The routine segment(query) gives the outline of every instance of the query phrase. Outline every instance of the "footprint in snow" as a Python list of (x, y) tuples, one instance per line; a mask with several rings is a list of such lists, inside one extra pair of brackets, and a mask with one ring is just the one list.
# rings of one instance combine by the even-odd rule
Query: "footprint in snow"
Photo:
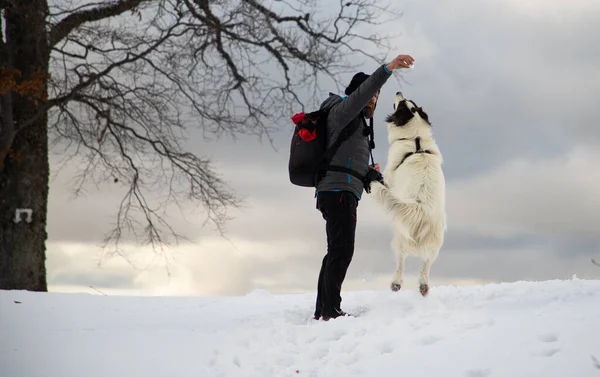
[(315, 335), (311, 335), (305, 339), (305, 343), (309, 344), (315, 342), (317, 340), (317, 336)]
[(442, 338), (437, 336), (431, 335), (433, 336), (428, 336), (421, 339), (420, 343), (423, 345), (431, 345), (441, 340)]
[(317, 359), (321, 359), (325, 357), (329, 354), (329, 350), (328, 346), (322, 345), (320, 345), (311, 350), (311, 357)]
[[(558, 337), (556, 334), (552, 333), (547, 333), (545, 334), (540, 334), (538, 337), (538, 341), (539, 341), (543, 343), (553, 343), (558, 341)], [(539, 352), (539, 356), (540, 355), (544, 357), (551, 357), (555, 354), (559, 352), (561, 350), (558, 348), (547, 348)]]
[(551, 348), (549, 349), (541, 350), (540, 355), (546, 357), (550, 357), (559, 352), (561, 350), (556, 348), (555, 348)]
[(367, 314), (371, 310), (367, 307), (358, 307), (352, 311), (352, 314), (357, 317), (359, 317)]
[(388, 354), (393, 352), (394, 350), (394, 348), (391, 342), (387, 341), (380, 344), (379, 344), (378, 348), (381, 354)]
[(344, 344), (342, 348), (344, 353), (349, 354), (353, 353), (357, 348), (358, 348), (359, 344), (358, 342), (346, 342), (348, 343)]
[(465, 373), (465, 377), (487, 377), (491, 375), (491, 370), (489, 369), (470, 369), (472, 370), (467, 370)]
[(538, 335), (538, 340), (545, 343), (550, 343), (555, 342), (558, 340), (558, 336), (556, 334), (552, 333), (546, 333), (548, 334), (543, 334), (539, 336)]
[(343, 336), (347, 335), (348, 331), (347, 329), (343, 328), (338, 328), (333, 330), (327, 334), (323, 337), (326, 340), (332, 341), (336, 341), (340, 340)]
[(416, 321), (412, 322), (414, 323), (408, 324), (416, 331), (421, 330), (430, 326), (433, 323), (430, 321), (423, 320), (420, 320)]
[(255, 347), (255, 346), (249, 338), (246, 338), (240, 341), (240, 346), (244, 347), (245, 348), (251, 349)]
[(213, 356), (212, 357), (208, 363), (209, 368), (210, 367), (214, 367), (217, 364), (219, 355), (219, 351), (218, 350), (214, 350), (213, 352)]
[(462, 325), (462, 330), (474, 330), (479, 329), (485, 326), (489, 326), (490, 327), (494, 325), (495, 323), (493, 319), (487, 319), (489, 320), (478, 322), (470, 322)]
[(368, 330), (366, 327), (362, 326), (359, 327), (354, 327), (352, 330), (352, 335), (355, 337), (362, 337), (368, 334)]

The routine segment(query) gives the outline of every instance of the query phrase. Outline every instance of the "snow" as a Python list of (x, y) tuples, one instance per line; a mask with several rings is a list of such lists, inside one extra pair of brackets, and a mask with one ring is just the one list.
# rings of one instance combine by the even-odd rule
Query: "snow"
[(508, 283), (461, 287), (435, 285), (425, 299), (415, 290), (392, 292), (388, 290), (343, 292), (343, 309), (361, 314), (357, 317), (336, 319), (328, 322), (310, 320), (314, 301), (314, 294), (275, 295), (259, 290), (242, 297), (126, 297), (79, 294), (0, 291), (0, 375), (8, 377), (134, 377), (292, 376), (347, 377), (358, 376), (529, 377), (600, 376), (592, 357), (600, 358), (600, 281), (575, 279)]

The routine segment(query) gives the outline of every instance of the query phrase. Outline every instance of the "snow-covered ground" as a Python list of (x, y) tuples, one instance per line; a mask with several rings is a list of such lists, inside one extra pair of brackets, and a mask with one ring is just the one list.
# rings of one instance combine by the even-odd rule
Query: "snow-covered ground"
[(593, 355), (600, 361), (600, 281), (575, 280), (530, 282), (462, 287), (433, 287), (429, 297), (422, 299), (414, 289), (395, 293), (387, 290), (343, 293), (343, 307), (350, 312), (362, 313), (359, 317), (322, 322), (311, 321), (314, 295), (272, 295), (261, 290), (242, 297), (119, 297), (85, 294), (36, 293), (19, 291), (0, 291), (0, 377), (224, 377), (247, 376), (265, 377), (306, 376), (349, 377), (353, 376), (462, 377), (600, 377), (600, 369), (594, 366)]

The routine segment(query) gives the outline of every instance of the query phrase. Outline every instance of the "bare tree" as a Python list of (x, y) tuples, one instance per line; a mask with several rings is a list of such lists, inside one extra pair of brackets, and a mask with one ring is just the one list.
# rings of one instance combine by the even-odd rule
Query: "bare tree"
[[(118, 205), (115, 227), (104, 240), (119, 253), (119, 243), (128, 231), (140, 242), (159, 247), (181, 237), (163, 217), (166, 206), (185, 200), (202, 205), (208, 219), (220, 229), (227, 220), (226, 210), (241, 203), (213, 168), (210, 160), (185, 151), (185, 131), (191, 126), (200, 126), (207, 138), (243, 134), (269, 138), (280, 117), (286, 118), (303, 106), (299, 92), (319, 90), (318, 83), (323, 76), (337, 80), (341, 72), (352, 70), (362, 56), (381, 64), (388, 53), (384, 38), (373, 34), (372, 26), (386, 22), (377, 17), (382, 8), (380, 0), (349, 0), (336, 3), (337, 10), (332, 15), (318, 10), (316, 0), (263, 1), (255, 0), (131, 0), (96, 1), (0, 0), (3, 33), (0, 42), (0, 87), (2, 112), (0, 130), (0, 289), (46, 290), (45, 251), (49, 164), (49, 144), (63, 155), (65, 163), (81, 163), (75, 192), (86, 182), (111, 182), (122, 185), (126, 193)], [(159, 206), (148, 199), (148, 193), (164, 192)], [(381, 55), (369, 55), (367, 48), (377, 48)], [(399, 15), (386, 10), (394, 19)]]

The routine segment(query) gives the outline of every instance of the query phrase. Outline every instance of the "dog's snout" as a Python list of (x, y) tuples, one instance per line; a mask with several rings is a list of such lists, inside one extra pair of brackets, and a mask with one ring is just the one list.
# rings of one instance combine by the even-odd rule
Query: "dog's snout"
[(402, 96), (402, 94), (399, 90), (398, 92), (397, 90), (396, 95)]

